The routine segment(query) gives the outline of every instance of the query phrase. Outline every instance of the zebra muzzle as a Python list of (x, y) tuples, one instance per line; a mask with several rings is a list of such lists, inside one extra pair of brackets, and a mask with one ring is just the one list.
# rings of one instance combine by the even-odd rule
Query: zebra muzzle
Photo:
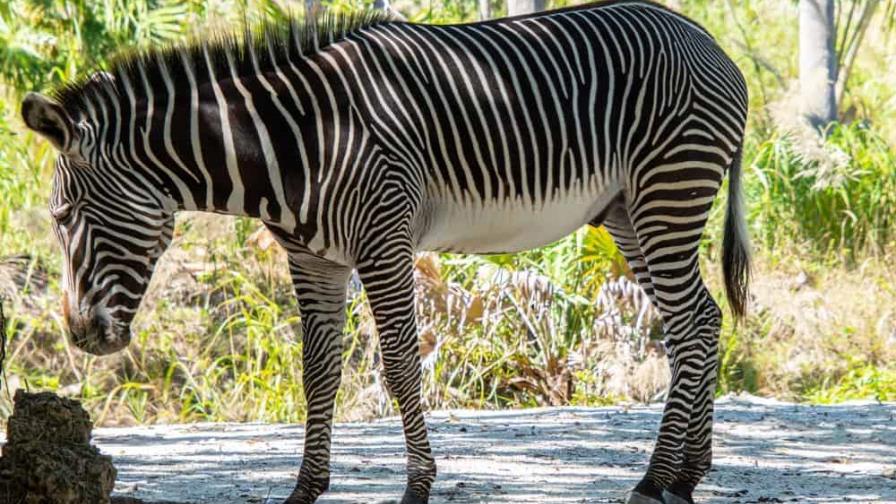
[(81, 316), (73, 316), (68, 319), (70, 341), (81, 350), (96, 355), (107, 355), (123, 349), (129, 344), (131, 338), (129, 328), (117, 326), (104, 317), (93, 314), (88, 314)]

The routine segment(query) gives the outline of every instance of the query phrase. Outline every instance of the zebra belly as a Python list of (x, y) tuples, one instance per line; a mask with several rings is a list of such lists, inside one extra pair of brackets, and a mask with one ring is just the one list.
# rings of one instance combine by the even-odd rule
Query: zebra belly
[(427, 229), (421, 238), (419, 246), (420, 250), (487, 254), (492, 253), (510, 253), (532, 249), (552, 243), (566, 236), (594, 219), (611, 203), (618, 193), (618, 189), (605, 190), (597, 194), (585, 192), (575, 196), (569, 195), (553, 201), (532, 205), (510, 200), (482, 205), (464, 205), (451, 201), (438, 202), (433, 205)]

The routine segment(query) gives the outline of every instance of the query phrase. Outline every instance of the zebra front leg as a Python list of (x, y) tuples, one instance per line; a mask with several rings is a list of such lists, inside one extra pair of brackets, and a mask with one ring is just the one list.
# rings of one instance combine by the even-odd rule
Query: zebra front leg
[(428, 502), (431, 487), (436, 475), (436, 469), (429, 442), (421, 404), (421, 367), (414, 304), (413, 252), (409, 240), (391, 244), (389, 257), (368, 258), (358, 266), (359, 274), (367, 294), (378, 329), (382, 356), (387, 384), (400, 409), (406, 443), (408, 485), (401, 501), (402, 504), (424, 504)]
[(329, 468), (332, 422), (335, 399), (340, 382), (342, 361), (342, 332), (344, 324), (347, 283), (352, 269), (314, 256), (301, 254), (290, 254), (290, 270), (301, 314), (303, 351), (303, 384), (307, 405), (303, 460), (295, 489), (284, 504), (311, 504), (329, 487)]

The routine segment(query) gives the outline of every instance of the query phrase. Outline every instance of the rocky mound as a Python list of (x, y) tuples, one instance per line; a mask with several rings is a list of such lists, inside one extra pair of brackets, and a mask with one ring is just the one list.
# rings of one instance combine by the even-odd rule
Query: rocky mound
[(7, 443), (3, 446), (0, 461), (0, 504), (109, 504), (116, 476), (116, 471), (109, 456), (101, 455), (98, 449), (90, 444), (92, 424), (88, 415), (77, 401), (60, 397), (48, 392), (32, 394), (19, 389), (14, 396), (14, 413), (8, 418)]

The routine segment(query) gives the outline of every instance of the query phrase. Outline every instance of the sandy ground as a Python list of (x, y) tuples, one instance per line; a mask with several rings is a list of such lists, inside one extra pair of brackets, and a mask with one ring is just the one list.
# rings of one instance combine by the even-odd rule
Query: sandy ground
[[(626, 408), (564, 408), (491, 412), (456, 411), (431, 413), (429, 423), (439, 471), (431, 503), (455, 503), (594, 503), (621, 502), (644, 468), (661, 410), (658, 406)], [(748, 397), (722, 398), (717, 409), (714, 468), (697, 493), (698, 503), (804, 502), (896, 502), (896, 404), (857, 403), (835, 406), (803, 406)], [(279, 503), (291, 491), (300, 458), (302, 427), (291, 425), (203, 424), (97, 429), (94, 439), (103, 452), (112, 455), (120, 473), (115, 495), (193, 503)], [(320, 503), (384, 502), (400, 497), (405, 482), (402, 433), (397, 418), (369, 423), (341, 424), (335, 428), (331, 488)]]

